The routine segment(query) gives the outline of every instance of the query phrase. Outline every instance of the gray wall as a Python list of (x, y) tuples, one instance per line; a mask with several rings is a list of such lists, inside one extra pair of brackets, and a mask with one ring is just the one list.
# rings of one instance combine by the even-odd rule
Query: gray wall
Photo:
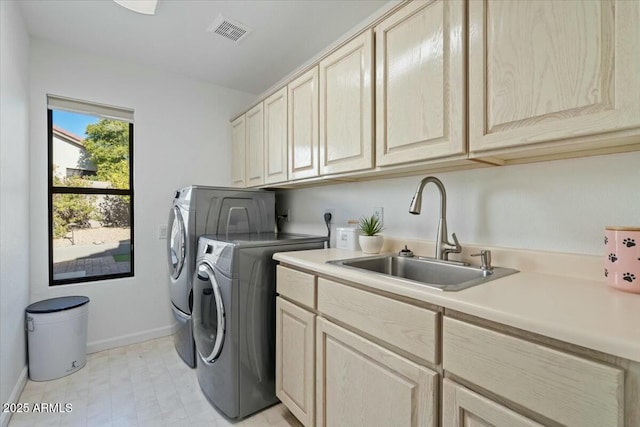
[[(26, 357), (24, 323), (24, 308), (28, 305), (30, 276), (29, 261), (29, 126), (29, 81), (29, 36), (15, 1), (0, 1), (0, 179), (0, 403), (9, 402), (18, 398), (22, 383), (26, 378)], [(3, 427), (8, 421), (8, 414), (1, 413), (0, 423)]]
[[(191, 184), (228, 185), (230, 178), (230, 131), (229, 118), (255, 96), (139, 65), (33, 38), (31, 42), (30, 118), (31, 155), (30, 162), (31, 296), (32, 301), (61, 296), (78, 294), (90, 297), (88, 340), (89, 352), (140, 341), (172, 333), (173, 325), (170, 303), (165, 240), (158, 238), (158, 226), (165, 226), (175, 189)], [(48, 287), (47, 245), (47, 152), (46, 93), (134, 109), (135, 277), (105, 281), (53, 287)]]
[[(640, 226), (640, 152), (503, 167), (495, 167), (437, 174), (447, 189), (449, 232), (455, 232), (462, 245), (469, 243), (494, 246), (597, 255), (602, 253), (603, 228), (608, 225)], [(293, 232), (326, 233), (322, 217), (325, 208), (336, 208), (335, 225), (345, 225), (348, 220), (371, 214), (372, 207), (382, 206), (384, 210), (385, 234), (389, 236), (435, 240), (439, 213), (439, 202), (436, 187), (430, 183), (424, 189), (422, 215), (416, 216), (408, 214), (409, 204), (419, 182), (426, 174), (411, 177), (331, 185), (302, 189), (279, 191), (277, 199), (279, 212), (291, 209), (292, 221), (285, 224), (285, 230)]]

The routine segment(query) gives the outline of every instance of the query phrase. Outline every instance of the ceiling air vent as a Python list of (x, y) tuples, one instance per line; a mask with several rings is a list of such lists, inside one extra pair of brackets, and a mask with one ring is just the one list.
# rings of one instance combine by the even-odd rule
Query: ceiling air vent
[(205, 31), (215, 33), (223, 37), (238, 43), (246, 37), (252, 30), (252, 29), (243, 24), (223, 16), (224, 15), (219, 15), (213, 23)]

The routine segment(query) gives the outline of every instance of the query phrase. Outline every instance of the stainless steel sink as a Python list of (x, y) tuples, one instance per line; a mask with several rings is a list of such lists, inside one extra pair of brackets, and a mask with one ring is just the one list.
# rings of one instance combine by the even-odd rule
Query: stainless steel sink
[(418, 257), (403, 257), (395, 255), (380, 255), (371, 257), (329, 261), (327, 262), (347, 268), (370, 272), (382, 275), (390, 276), (444, 291), (457, 291), (510, 275), (519, 272), (513, 269), (494, 267), (490, 270), (486, 270), (466, 264), (436, 260), (432, 258)]

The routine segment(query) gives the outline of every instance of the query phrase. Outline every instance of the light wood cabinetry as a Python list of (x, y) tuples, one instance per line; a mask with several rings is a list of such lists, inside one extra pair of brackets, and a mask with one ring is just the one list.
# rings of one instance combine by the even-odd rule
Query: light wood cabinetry
[(428, 309), (409, 304), (325, 279), (321, 278), (318, 281), (318, 309), (323, 315), (328, 316), (391, 345), (399, 351), (405, 352), (412, 356), (417, 357), (420, 361), (434, 364), (438, 362), (439, 322), (439, 313)]
[(276, 300), (276, 395), (304, 426), (315, 426), (315, 323), (316, 315), (314, 311), (315, 307), (316, 285), (317, 279), (314, 275), (278, 265), (276, 271), (278, 296)]
[(443, 379), (443, 416), (442, 425), (449, 427), (543, 427), (539, 424), (499, 404), (469, 390), (447, 379)]
[(324, 319), (317, 319), (316, 345), (317, 389), (317, 426), (367, 426), (371, 427), (410, 426), (437, 426), (437, 374)]
[(263, 101), (264, 107), (264, 180), (265, 184), (272, 184), (286, 181), (288, 176), (287, 172), (288, 168), (287, 159), (288, 144), (287, 117), (287, 88), (284, 87)]
[(319, 136), (318, 131), (318, 106), (319, 101), (318, 88), (318, 67), (316, 66), (288, 84), (288, 132), (289, 148), (288, 169), (289, 179), (294, 180), (304, 178), (314, 177), (319, 174), (318, 143)]
[(585, 359), (482, 327), (451, 318), (445, 317), (443, 332), (443, 369), (486, 390), (563, 425), (574, 426), (622, 426), (624, 422), (624, 373), (622, 369)]
[[(437, 331), (439, 314), (430, 310), (394, 300), (280, 265), (277, 268), (277, 285), (276, 344), (276, 394), (298, 419), (306, 426), (351, 426), (356, 425), (379, 426), (435, 426), (438, 418), (438, 374), (400, 354), (407, 354), (414, 359), (435, 362), (437, 355)], [(337, 326), (323, 317), (334, 318), (364, 335), (375, 334), (373, 341)], [(311, 327), (316, 324), (315, 334)]]
[(636, 1), (616, 0), (549, 1), (488, 1), (469, 1), (469, 135), (472, 157), (493, 156), (504, 159), (514, 159), (599, 148), (612, 149), (617, 145), (637, 144), (640, 133), (640, 28), (640, 3)]
[(319, 113), (320, 137), (320, 175), (354, 171), (371, 168), (373, 164), (373, 74), (373, 31), (368, 30), (339, 48), (319, 63), (320, 91), (319, 95), (320, 109)]
[(261, 103), (254, 107), (245, 114), (246, 126), (246, 161), (245, 165), (246, 169), (246, 178), (245, 182), (246, 186), (258, 186), (264, 184), (264, 127), (263, 104)]
[(276, 301), (276, 395), (299, 420), (306, 426), (314, 426), (315, 406), (315, 321), (316, 315), (287, 301), (279, 296)]
[(316, 283), (317, 279), (315, 275), (303, 272), (279, 265), (276, 267), (277, 283), (277, 292), (283, 296), (310, 309), (315, 309), (316, 305)]
[(434, 1), (413, 1), (393, 14), (376, 26), (376, 165), (380, 166), (438, 158), (455, 155), (466, 155), (465, 123), (466, 94), (465, 67), (465, 2), (458, 0), (438, 0)]
[[(318, 176), (339, 180), (361, 180), (388, 176), (530, 162), (636, 150), (640, 150), (640, 18), (640, 2), (625, 0), (536, 0), (518, 1), (412, 0), (397, 5), (349, 40), (328, 49), (309, 70), (288, 83), (286, 94), (273, 95), (265, 112), (265, 150), (262, 182), (253, 157), (247, 158), (247, 185), (299, 186), (326, 181)], [(240, 186), (238, 151), (234, 128), (233, 185)], [(282, 107), (287, 104), (287, 137), (282, 139)]]
[(235, 187), (245, 187), (245, 137), (246, 133), (245, 124), (245, 116), (244, 114), (232, 122), (232, 153), (231, 176), (231, 185)]
[(305, 426), (422, 426), (429, 425), (477, 427), (484, 426), (509, 427), (551, 425), (590, 427), (636, 427), (640, 420), (640, 364), (440, 307), (369, 288), (365, 284), (346, 283), (335, 277), (320, 277), (312, 271), (301, 271), (290, 266), (278, 265), (277, 270), (276, 384), (278, 397)]

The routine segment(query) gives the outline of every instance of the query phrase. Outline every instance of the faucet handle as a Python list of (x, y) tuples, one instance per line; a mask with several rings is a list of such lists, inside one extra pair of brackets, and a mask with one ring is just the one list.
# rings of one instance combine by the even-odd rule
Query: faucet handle
[(471, 254), (471, 256), (476, 257), (474, 256), (479, 256), (481, 261), (481, 270), (485, 271), (489, 271), (493, 270), (493, 268), (491, 264), (491, 251), (489, 250), (481, 250), (480, 253), (475, 254)]
[(450, 251), (451, 252), (456, 253), (460, 253), (462, 249), (462, 248), (459, 242), (455, 233), (452, 233), (452, 237), (454, 241), (455, 247), (456, 248)]
[(452, 236), (454, 242), (453, 244), (446, 239), (446, 240), (443, 244), (442, 254), (443, 256), (442, 260), (448, 260), (448, 254), (453, 253), (461, 253), (462, 249), (462, 247), (459, 242), (457, 238), (455, 233), (453, 233)]
[(398, 256), (403, 257), (414, 257), (414, 253), (410, 250), (412, 249), (408, 249), (407, 245), (405, 245), (404, 248), (399, 251)]

